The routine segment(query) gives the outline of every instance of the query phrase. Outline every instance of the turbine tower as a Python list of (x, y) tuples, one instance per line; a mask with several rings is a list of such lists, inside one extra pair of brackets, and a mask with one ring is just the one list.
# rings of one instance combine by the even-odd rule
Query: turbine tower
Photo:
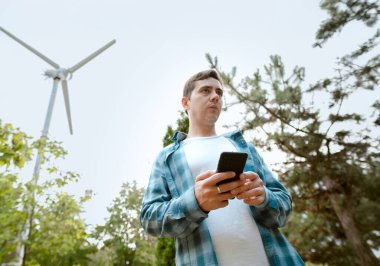
[[(39, 57), (54, 68), (44, 72), (44, 74), (48, 77), (53, 79), (53, 85), (42, 133), (40, 138), (47, 138), (54, 105), (57, 91), (59, 83), (61, 83), (63, 92), (66, 111), (69, 126), (70, 134), (73, 134), (73, 128), (72, 124), (69, 97), (67, 78), (71, 78), (73, 73), (110, 47), (117, 41), (114, 39), (73, 66), (69, 68), (62, 68), (52, 60), (18, 38), (0, 26), (0, 30), (30, 51)], [(20, 244), (17, 251), (20, 260), (13, 265), (25, 264), (25, 255), (24, 257), (25, 247), (22, 243), (29, 238), (31, 231), (34, 212), (34, 204), (31, 204), (28, 208), (28, 225), (22, 234)], [(42, 157), (38, 151), (32, 179), (33, 181), (33, 185), (37, 185)], [(32, 199), (35, 198), (34, 190), (32, 190)]]

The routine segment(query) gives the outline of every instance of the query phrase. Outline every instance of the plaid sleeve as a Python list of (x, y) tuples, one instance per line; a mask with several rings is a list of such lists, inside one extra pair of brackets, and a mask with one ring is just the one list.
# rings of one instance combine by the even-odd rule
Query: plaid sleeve
[(258, 173), (262, 179), (265, 185), (265, 190), (266, 198), (263, 204), (256, 206), (251, 206), (252, 211), (256, 221), (260, 222), (260, 223), (268, 228), (276, 228), (284, 226), (291, 212), (292, 208), (292, 201), (291, 196), (287, 189), (276, 179), (254, 147), (251, 143), (249, 146), (253, 157), (256, 157), (258, 163), (262, 169), (262, 173)]
[(181, 195), (174, 197), (170, 192), (167, 179), (165, 175), (164, 160), (165, 156), (163, 152), (156, 158), (151, 174), (148, 186), (145, 192), (141, 210), (140, 219), (142, 225), (145, 231), (150, 234), (156, 236), (164, 237), (168, 236), (173, 237), (185, 237), (195, 230), (199, 225), (208, 215), (200, 209), (195, 197), (193, 186), (188, 189)]

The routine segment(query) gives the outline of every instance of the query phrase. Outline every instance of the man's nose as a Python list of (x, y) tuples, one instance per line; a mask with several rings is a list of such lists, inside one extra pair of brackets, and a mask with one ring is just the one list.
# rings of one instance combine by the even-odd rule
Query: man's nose
[(220, 96), (215, 92), (217, 91), (214, 91), (212, 92), (210, 98), (211, 96), (210, 100), (214, 102), (218, 102), (220, 100)]

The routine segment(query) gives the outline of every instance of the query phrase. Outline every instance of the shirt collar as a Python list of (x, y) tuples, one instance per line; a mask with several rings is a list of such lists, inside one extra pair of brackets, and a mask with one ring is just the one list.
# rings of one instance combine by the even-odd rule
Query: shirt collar
[[(172, 138), (173, 142), (178, 143), (182, 141), (187, 138), (187, 134), (179, 131), (177, 131)], [(236, 138), (242, 136), (242, 133), (240, 129), (236, 129), (236, 130), (223, 134), (222, 136), (233, 138)]]
[(179, 131), (177, 131), (172, 138), (172, 140), (176, 143), (184, 140), (185, 138), (186, 140), (187, 134)]

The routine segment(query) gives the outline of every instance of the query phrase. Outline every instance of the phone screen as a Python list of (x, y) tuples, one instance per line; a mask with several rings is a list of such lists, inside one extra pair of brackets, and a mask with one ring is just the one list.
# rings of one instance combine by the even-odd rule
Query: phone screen
[(217, 168), (217, 173), (232, 171), (236, 173), (235, 177), (228, 179), (220, 181), (217, 185), (219, 185), (233, 181), (238, 180), (241, 173), (243, 172), (244, 168), (247, 158), (247, 153), (237, 152), (222, 152), (220, 156)]

